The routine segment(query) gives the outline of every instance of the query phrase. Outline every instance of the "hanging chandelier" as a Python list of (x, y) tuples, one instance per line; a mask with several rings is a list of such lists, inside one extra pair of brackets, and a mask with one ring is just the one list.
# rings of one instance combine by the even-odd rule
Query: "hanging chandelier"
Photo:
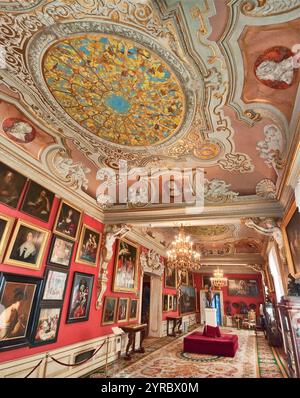
[(214, 276), (210, 278), (211, 284), (213, 289), (220, 290), (221, 290), (222, 287), (227, 286), (227, 278), (224, 277), (224, 273), (218, 268), (214, 271), (213, 275)]
[(181, 226), (179, 232), (175, 239), (171, 244), (171, 249), (167, 252), (168, 258), (167, 266), (171, 269), (175, 269), (174, 268), (185, 271), (192, 271), (199, 270), (201, 266), (200, 259), (200, 254), (193, 249), (193, 243), (190, 239), (190, 237), (185, 235), (184, 229), (182, 225)]

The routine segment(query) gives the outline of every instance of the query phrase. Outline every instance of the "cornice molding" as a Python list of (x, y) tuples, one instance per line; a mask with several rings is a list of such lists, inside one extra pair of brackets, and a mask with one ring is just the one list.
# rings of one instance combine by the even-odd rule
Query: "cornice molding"
[(224, 265), (228, 265), (245, 266), (251, 264), (264, 264), (265, 261), (261, 254), (255, 253), (247, 253), (243, 254), (237, 254), (225, 256), (208, 256), (206, 257), (202, 256), (200, 262), (204, 265), (211, 266), (215, 265), (216, 266), (221, 264)]
[(162, 256), (165, 257), (167, 256), (167, 249), (162, 245), (157, 242), (149, 236), (143, 234), (138, 231), (133, 227), (126, 235), (126, 238), (135, 242), (147, 248), (147, 249), (151, 249), (153, 250)]

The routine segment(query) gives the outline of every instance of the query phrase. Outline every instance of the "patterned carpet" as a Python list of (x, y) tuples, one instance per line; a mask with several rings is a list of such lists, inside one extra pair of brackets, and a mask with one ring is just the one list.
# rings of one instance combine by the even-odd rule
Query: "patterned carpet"
[[(108, 377), (125, 378), (216, 378), (283, 378), (288, 376), (277, 352), (268, 345), (264, 337), (263, 333), (250, 330), (241, 330), (226, 328), (222, 328), (222, 332), (238, 334), (239, 340), (239, 348), (234, 358), (230, 358), (215, 356), (184, 353), (182, 350), (182, 344), (183, 336), (174, 340), (174, 338), (168, 337), (150, 342), (146, 347), (146, 352), (142, 357), (136, 354), (134, 363), (122, 360), (109, 365)], [(100, 369), (87, 376), (91, 378), (101, 378), (105, 377), (103, 369)]]

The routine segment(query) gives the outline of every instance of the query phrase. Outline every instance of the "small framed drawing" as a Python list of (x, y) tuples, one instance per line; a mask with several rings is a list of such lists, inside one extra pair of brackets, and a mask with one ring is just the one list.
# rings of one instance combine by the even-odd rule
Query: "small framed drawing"
[(48, 222), (53, 203), (54, 198), (55, 194), (38, 184), (33, 181), (30, 181), (21, 207), (21, 211), (45, 222)]
[(129, 317), (129, 321), (137, 320), (138, 318), (138, 306), (139, 300), (137, 299), (130, 299), (130, 304)]
[(115, 297), (105, 297), (104, 307), (103, 311), (102, 320), (102, 325), (106, 325), (115, 323), (116, 314), (117, 304), (118, 299)]
[(72, 240), (76, 240), (79, 232), (81, 219), (82, 215), (82, 211), (76, 208), (69, 203), (65, 201), (61, 201), (58, 212), (54, 228), (54, 232), (59, 235), (63, 236)]
[(45, 276), (44, 289), (43, 291), (42, 300), (46, 301), (63, 301), (65, 292), (68, 272), (63, 270), (52, 268), (47, 268)]
[(173, 295), (168, 295), (168, 311), (173, 311)]
[(0, 179), (1, 183), (0, 188), (0, 203), (6, 205), (15, 209), (18, 207), (22, 193), (25, 187), (27, 180), (28, 179), (21, 174), (10, 168), (4, 164), (0, 162)]
[(0, 214), (0, 263), (2, 262), (4, 255), (4, 254), (11, 231), (12, 231), (15, 219), (12, 217), (7, 216), (2, 214)]
[(169, 304), (168, 300), (168, 296), (167, 294), (163, 294), (162, 300), (163, 298), (163, 312), (167, 312), (168, 310), (168, 304)]
[(127, 322), (128, 318), (129, 299), (130, 298), (119, 298), (118, 303), (117, 317), (117, 321), (118, 323)]
[(71, 292), (69, 305), (67, 317), (67, 323), (72, 323), (76, 322), (87, 321), (89, 317), (90, 306), (92, 294), (94, 275), (90, 274), (82, 273), (78, 272), (74, 272), (73, 282)]
[(57, 339), (60, 321), (62, 309), (61, 306), (42, 306), (39, 311), (39, 313), (35, 323), (35, 331), (32, 340), (31, 345), (35, 346), (39, 345), (55, 343)]
[(53, 235), (48, 255), (47, 262), (48, 265), (56, 266), (60, 266), (69, 268), (71, 263), (73, 250), (74, 246), (74, 242), (72, 242), (60, 236)]
[(4, 273), (6, 274), (0, 274), (0, 350), (17, 348), (21, 346), (29, 345), (32, 333), (32, 328), (34, 321), (34, 315), (37, 311), (38, 303), (39, 303), (42, 283), (42, 279), (29, 276), (23, 276)]
[(101, 242), (101, 233), (98, 231), (84, 224), (81, 231), (79, 243), (76, 255), (76, 262), (96, 267), (99, 255), (100, 248)]
[(5, 261), (6, 264), (39, 270), (41, 266), (46, 245), (47, 244), (50, 232), (47, 230), (21, 220), (18, 220), (6, 254)]

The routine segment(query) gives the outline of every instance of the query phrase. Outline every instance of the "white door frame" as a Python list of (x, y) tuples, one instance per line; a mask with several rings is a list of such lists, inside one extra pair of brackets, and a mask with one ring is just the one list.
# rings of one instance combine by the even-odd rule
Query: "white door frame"
[[(200, 308), (200, 323), (203, 324), (204, 324), (205, 320), (205, 297), (206, 291), (203, 289), (201, 289), (200, 292), (200, 304), (199, 302)], [(212, 290), (213, 293), (217, 293), (220, 294), (221, 312), (221, 326), (223, 325), (224, 315), (224, 306), (223, 291), (219, 290)]]

